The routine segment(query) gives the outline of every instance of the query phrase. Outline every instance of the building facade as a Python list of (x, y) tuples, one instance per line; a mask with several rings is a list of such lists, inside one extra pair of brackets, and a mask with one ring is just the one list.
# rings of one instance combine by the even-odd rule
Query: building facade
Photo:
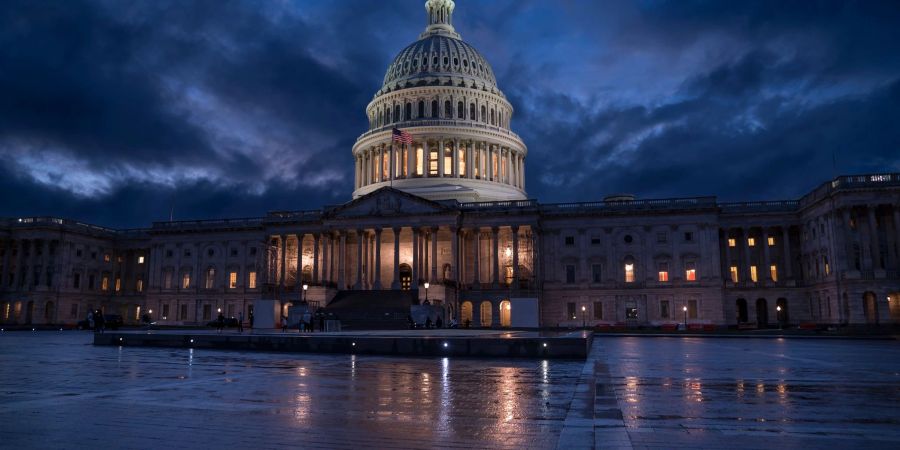
[[(828, 181), (797, 200), (723, 203), (711, 197), (648, 200), (616, 195), (597, 202), (548, 204), (528, 199), (525, 189), (526, 146), (510, 128), (514, 110), (498, 87), (488, 61), (462, 39), (452, 26), (453, 0), (427, 0), (427, 29), (390, 64), (383, 85), (366, 108), (370, 127), (354, 144), (355, 190), (348, 204), (308, 211), (276, 211), (259, 218), (158, 222), (145, 229), (117, 230), (51, 217), (10, 218), (0, 222), (0, 321), (4, 324), (74, 324), (91, 310), (101, 308), (134, 324), (145, 313), (161, 324), (202, 324), (222, 313), (230, 317), (249, 316), (255, 301), (275, 299), (287, 310), (296, 301), (327, 308), (336, 299), (387, 291), (407, 291), (413, 303), (424, 302), (442, 306), (446, 316), (475, 327), (511, 327), (518, 300), (531, 300), (536, 306), (534, 322), (544, 327), (709, 325), (758, 327), (805, 324), (887, 324), (900, 322), (900, 173), (844, 176)], [(401, 140), (394, 140), (394, 128), (405, 132)]]

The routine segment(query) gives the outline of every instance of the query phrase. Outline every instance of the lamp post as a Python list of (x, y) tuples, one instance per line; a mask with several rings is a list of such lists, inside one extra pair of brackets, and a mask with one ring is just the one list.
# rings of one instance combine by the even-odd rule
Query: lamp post
[(581, 309), (583, 325), (583, 329), (587, 328), (586, 327), (586, 320), (585, 316), (586, 310), (586, 306), (582, 304)]
[(779, 324), (779, 330), (783, 329), (782, 316), (781, 312), (782, 310), (781, 306), (777, 304), (776, 308), (778, 324)]
[(684, 328), (686, 332), (687, 330), (687, 314), (688, 308), (687, 306), (683, 306), (684, 322)]
[(429, 304), (428, 299), (428, 289), (430, 285), (429, 281), (424, 283), (425, 295), (424, 304)]
[(302, 287), (302, 300), (305, 305), (307, 302), (307, 300), (306, 295), (307, 297), (308, 284), (303, 284)]

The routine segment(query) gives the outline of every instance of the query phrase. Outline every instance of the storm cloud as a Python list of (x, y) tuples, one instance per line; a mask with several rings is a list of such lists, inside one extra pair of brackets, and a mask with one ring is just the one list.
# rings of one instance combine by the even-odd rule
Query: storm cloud
[[(393, 56), (418, 36), (425, 24), (423, 1), (130, 1), (66, 1), (6, 1), (0, 11), (0, 216), (57, 215), (118, 227), (145, 226), (174, 212), (177, 219), (263, 215), (267, 210), (316, 208), (349, 200), (353, 182), (352, 143), (367, 127), (364, 111)], [(484, 2), (459, 0), (454, 20), (458, 31), (491, 61), (501, 87), (516, 109), (512, 125), (529, 147), (526, 182), (530, 196), (546, 202), (598, 199), (610, 193), (629, 192), (645, 197), (716, 195), (725, 200), (792, 199), (836, 174), (900, 170), (900, 10), (894, 2), (731, 2), (675, 1), (604, 2), (503, 0)]]

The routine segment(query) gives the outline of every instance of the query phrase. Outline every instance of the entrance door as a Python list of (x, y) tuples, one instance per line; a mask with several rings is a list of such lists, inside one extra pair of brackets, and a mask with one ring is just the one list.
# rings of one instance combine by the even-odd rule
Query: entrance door
[(412, 275), (411, 267), (406, 264), (401, 264), (399, 269), (401, 289), (404, 290), (410, 290), (411, 287)]
[(768, 316), (767, 301), (763, 298), (759, 298), (756, 302), (757, 326), (760, 328), (764, 328), (768, 326)]
[(736, 300), (737, 314), (737, 320), (739, 324), (748, 322), (748, 309), (747, 302), (744, 298), (740, 298)]
[(511, 327), (511, 304), (509, 300), (505, 300), (500, 303), (500, 322), (501, 327)]
[(876, 297), (873, 292), (870, 291), (863, 294), (864, 310), (866, 318), (866, 322), (869, 324), (878, 324), (878, 313), (877, 308)]
[(25, 324), (32, 324), (33, 318), (34, 302), (32, 301), (28, 301), (26, 305), (25, 320)]

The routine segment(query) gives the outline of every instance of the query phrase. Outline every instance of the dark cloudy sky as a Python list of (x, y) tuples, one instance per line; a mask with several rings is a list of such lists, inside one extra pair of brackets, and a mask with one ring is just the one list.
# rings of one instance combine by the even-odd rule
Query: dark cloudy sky
[[(138, 227), (167, 217), (174, 197), (176, 218), (244, 217), (276, 209), (307, 209), (348, 201), (353, 183), (351, 145), (367, 127), (364, 108), (380, 85), (390, 60), (425, 28), (424, 0), (168, 1), (7, 0), (0, 3), (0, 216), (57, 215), (118, 227)], [(614, 192), (631, 192), (643, 197), (717, 195), (722, 201), (795, 198), (833, 175), (833, 154), (840, 173), (900, 171), (900, 4), (896, 1), (698, 1), (458, 0), (454, 23), (460, 34), (490, 60), (502, 89), (516, 109), (512, 124), (528, 145), (527, 180), (529, 195), (544, 202), (594, 200)]]

